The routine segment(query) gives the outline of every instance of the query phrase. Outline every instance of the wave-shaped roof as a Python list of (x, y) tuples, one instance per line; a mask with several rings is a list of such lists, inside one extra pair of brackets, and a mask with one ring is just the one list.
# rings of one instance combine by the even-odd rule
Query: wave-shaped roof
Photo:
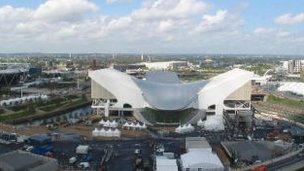
[(155, 72), (152, 75), (148, 76), (146, 80), (141, 80), (122, 72), (112, 69), (104, 69), (100, 70), (89, 72), (89, 76), (106, 90), (110, 92), (116, 97), (118, 101), (115, 105), (119, 107), (123, 106), (126, 103), (130, 104), (133, 108), (138, 108), (151, 107), (158, 110), (182, 110), (187, 108), (194, 107), (201, 109), (206, 109), (211, 105), (217, 104), (220, 105), (223, 101), (226, 98), (251, 79), (254, 73), (239, 69), (234, 69), (225, 73), (221, 74), (206, 81), (206, 80), (189, 83), (180, 83), (177, 76), (169, 73)]
[(173, 83), (169, 84), (167, 83), (153, 82), (146, 80), (141, 80), (134, 78), (133, 79), (134, 81), (142, 91), (144, 99), (154, 108), (160, 110), (180, 110), (188, 107), (193, 101), (197, 100), (197, 93), (209, 82), (207, 81), (199, 81), (191, 83)]

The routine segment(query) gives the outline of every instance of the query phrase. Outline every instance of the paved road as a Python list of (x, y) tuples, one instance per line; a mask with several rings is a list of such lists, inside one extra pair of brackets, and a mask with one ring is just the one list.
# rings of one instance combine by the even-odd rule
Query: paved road
[[(120, 141), (122, 140), (104, 141), (84, 141), (79, 143), (73, 142), (58, 142), (54, 143), (54, 150), (56, 158), (59, 160), (60, 164), (66, 167), (68, 164), (68, 159), (71, 157), (76, 156), (75, 149), (79, 144), (88, 145), (93, 149), (88, 153), (92, 156), (93, 160), (90, 164), (94, 170), (98, 170), (101, 166), (100, 165), (102, 158), (105, 154), (105, 150), (110, 146), (112, 146), (114, 150), (113, 152), (114, 156), (110, 160), (103, 165), (107, 170), (116, 171), (122, 171), (120, 170), (128, 171), (132, 171), (133, 169), (134, 150), (138, 148), (141, 149), (142, 155), (144, 161), (150, 160), (150, 157), (152, 153), (152, 148), (150, 148), (148, 140), (142, 139), (138, 139), (140, 140), (134, 139), (136, 140), (128, 140)], [(65, 152), (65, 156), (61, 155)]]

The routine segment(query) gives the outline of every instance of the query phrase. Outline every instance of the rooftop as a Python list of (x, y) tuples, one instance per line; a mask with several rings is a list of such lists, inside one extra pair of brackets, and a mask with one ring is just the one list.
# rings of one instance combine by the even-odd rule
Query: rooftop
[(42, 170), (42, 169), (50, 171), (55, 170), (53, 171), (57, 170), (58, 166), (57, 161), (54, 159), (34, 154), (28, 152), (20, 151), (12, 151), (14, 152), (7, 153), (0, 156), (0, 170), (4, 170), (8, 171), (13, 170), (27, 170), (38, 169)]
[(205, 137), (187, 137), (186, 140), (186, 149), (195, 148), (211, 148)]

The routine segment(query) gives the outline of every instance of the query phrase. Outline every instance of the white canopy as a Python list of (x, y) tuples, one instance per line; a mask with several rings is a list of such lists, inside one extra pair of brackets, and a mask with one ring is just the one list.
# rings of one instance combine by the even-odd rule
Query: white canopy
[(114, 136), (116, 137), (120, 137), (121, 135), (121, 131), (120, 131), (117, 129), (115, 129), (113, 133)]
[(92, 136), (94, 137), (99, 136), (99, 131), (96, 127), (92, 132)]
[(187, 124), (181, 126), (179, 125), (175, 130), (175, 132), (180, 133), (188, 133), (193, 131), (196, 129), (190, 124), (185, 125)]
[(204, 123), (201, 118), (197, 123), (197, 126), (202, 127), (204, 126)]
[(175, 130), (176, 133), (181, 133), (182, 129), (183, 128), (179, 125)]
[(106, 131), (103, 127), (100, 131), (99, 129), (99, 134), (97, 135), (101, 136), (104, 136), (106, 132)]
[(99, 123), (100, 125), (104, 125), (105, 123), (106, 122), (102, 119)]
[(184, 154), (181, 155), (181, 161), (183, 169), (188, 168), (190, 168), (190, 170), (197, 170), (198, 168), (202, 168), (202, 170), (212, 170), (223, 171), (224, 169), (224, 167), (219, 159), (216, 154), (212, 153), (212, 150), (208, 148), (202, 148), (200, 149), (191, 149), (188, 153)]
[(118, 126), (118, 123), (114, 120), (110, 123), (110, 127), (113, 127), (114, 128)]
[(290, 92), (298, 95), (304, 96), (304, 83), (298, 82), (283, 82), (282, 84), (281, 82), (281, 86), (278, 89), (278, 91), (286, 92)]

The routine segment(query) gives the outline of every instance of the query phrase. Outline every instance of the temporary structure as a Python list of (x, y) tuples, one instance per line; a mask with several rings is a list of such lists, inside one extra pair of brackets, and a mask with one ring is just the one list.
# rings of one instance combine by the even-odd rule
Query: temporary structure
[(204, 123), (201, 118), (197, 123), (197, 126), (202, 127), (204, 126)]
[(119, 125), (118, 124), (114, 119), (110, 124), (110, 127), (115, 128)]
[(107, 129), (109, 130), (106, 130), (105, 135), (106, 137), (110, 137), (113, 136), (112, 130), (111, 129)]
[(113, 136), (116, 137), (120, 137), (121, 135), (121, 131), (120, 131), (117, 129), (115, 129), (113, 133)]
[(181, 125), (179, 125), (175, 130), (176, 133), (181, 133), (182, 129)]
[(92, 136), (95, 137), (99, 136), (99, 131), (96, 127), (92, 132)]
[(283, 83), (282, 83), (280, 87), (279, 86), (278, 91), (286, 92), (290, 92), (301, 96), (304, 96), (304, 83), (298, 82), (285, 82)]
[(175, 132), (178, 133), (188, 133), (193, 131), (196, 129), (190, 124), (185, 125), (187, 124), (181, 126), (179, 125), (175, 130)]
[(143, 122), (142, 128), (145, 129), (147, 128), (146, 124), (144, 123)]
[(87, 154), (89, 149), (89, 146), (87, 145), (79, 145), (78, 147), (77, 145), (76, 152), (78, 154)]
[(99, 123), (100, 125), (104, 125), (105, 123), (106, 122), (102, 119)]
[(103, 127), (99, 132), (99, 136), (105, 136), (106, 132), (106, 131)]
[(108, 127), (110, 127), (111, 122), (108, 120), (107, 120), (103, 126)]

